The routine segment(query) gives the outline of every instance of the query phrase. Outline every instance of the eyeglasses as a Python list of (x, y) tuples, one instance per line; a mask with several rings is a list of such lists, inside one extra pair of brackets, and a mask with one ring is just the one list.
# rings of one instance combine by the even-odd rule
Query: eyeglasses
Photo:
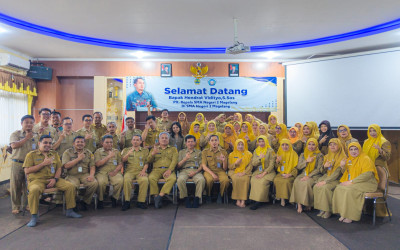
[(346, 129), (342, 129), (338, 130), (339, 133), (346, 132), (348, 130)]

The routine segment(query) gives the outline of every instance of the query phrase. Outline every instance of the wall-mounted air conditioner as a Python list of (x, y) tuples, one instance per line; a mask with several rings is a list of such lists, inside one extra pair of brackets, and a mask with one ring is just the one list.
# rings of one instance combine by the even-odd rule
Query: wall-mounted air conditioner
[(7, 67), (14, 69), (25, 70), (25, 71), (29, 70), (30, 66), (30, 61), (21, 58), (7, 53), (0, 53), (0, 66)]

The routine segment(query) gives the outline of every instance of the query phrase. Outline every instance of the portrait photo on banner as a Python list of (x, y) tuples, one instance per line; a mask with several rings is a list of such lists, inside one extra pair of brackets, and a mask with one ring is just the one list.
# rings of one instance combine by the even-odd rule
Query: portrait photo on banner
[(235, 63), (230, 63), (228, 69), (229, 77), (239, 77), (239, 64)]

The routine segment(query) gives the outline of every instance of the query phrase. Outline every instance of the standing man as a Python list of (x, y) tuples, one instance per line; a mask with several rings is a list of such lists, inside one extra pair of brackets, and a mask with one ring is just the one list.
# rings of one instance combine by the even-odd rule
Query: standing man
[[(178, 153), (176, 148), (169, 145), (169, 133), (165, 132), (161, 132), (159, 136), (159, 140), (160, 146), (153, 147), (149, 155), (148, 159), (148, 163), (153, 163), (153, 168), (149, 176), (150, 190), (150, 195), (154, 195), (155, 199), (155, 208), (160, 208), (162, 204), (162, 198), (165, 194), (169, 194), (172, 188), (176, 181), (176, 176), (174, 172), (178, 159)], [(165, 183), (160, 192), (158, 186), (158, 182), (161, 178), (165, 179)]]
[(220, 185), (220, 191), (218, 195), (217, 201), (218, 205), (222, 203), (222, 196), (227, 190), (229, 186), (229, 180), (226, 171), (228, 166), (227, 159), (227, 152), (219, 146), (219, 137), (216, 135), (211, 135), (209, 138), (209, 143), (210, 147), (202, 151), (202, 166), (205, 172), (204, 175), (206, 182), (207, 200), (206, 198), (207, 203), (211, 203), (211, 191), (214, 183), (219, 181)]
[(83, 124), (83, 128), (79, 129), (76, 133), (80, 136), (83, 136), (85, 139), (85, 148), (89, 150), (93, 153), (96, 151), (97, 147), (97, 138), (94, 130), (91, 126), (93, 121), (93, 117), (89, 114), (87, 114), (82, 117)]
[[(161, 118), (157, 117), (156, 120), (157, 128), (161, 131), (166, 131), (171, 132), (171, 127), (173, 122), (168, 119), (169, 115), (169, 111), (167, 109), (163, 109), (161, 114)], [(150, 107), (148, 107), (148, 116), (151, 116), (152, 114), (150, 110)]]
[(111, 135), (113, 139), (113, 148), (120, 150), (120, 141), (119, 137), (116, 133), (117, 125), (115, 122), (108, 122), (107, 125), (107, 135)]
[(126, 107), (127, 111), (145, 111), (147, 107), (147, 106), (151, 106), (153, 111), (157, 110), (157, 106), (151, 93), (145, 91), (145, 82), (144, 78), (140, 77), (137, 77), (134, 81), (135, 92), (131, 93), (127, 98)]
[(90, 205), (93, 195), (97, 191), (98, 183), (94, 176), (96, 168), (94, 161), (94, 155), (89, 150), (85, 148), (85, 138), (82, 136), (76, 136), (73, 141), (73, 147), (68, 149), (63, 153), (62, 162), (63, 167), (67, 170), (67, 175), (66, 180), (74, 184), (76, 188), (79, 188), (80, 184), (84, 184), (86, 191), (83, 199), (80, 204), (81, 206), (81, 210), (86, 211), (87, 209), (87, 205)]
[(94, 155), (95, 160), (95, 164), (97, 168), (96, 174), (95, 176), (98, 182), (98, 191), (99, 199), (98, 208), (103, 210), (104, 206), (103, 203), (104, 195), (106, 188), (109, 183), (113, 186), (113, 194), (111, 198), (112, 203), (112, 207), (115, 208), (117, 204), (123, 184), (123, 177), (121, 173), (122, 166), (121, 155), (119, 151), (113, 147), (113, 137), (110, 135), (104, 135), (102, 141), (103, 147), (97, 150)]
[(120, 147), (121, 149), (128, 148), (132, 147), (132, 139), (134, 135), (141, 135), (142, 133), (143, 132), (139, 129), (136, 129), (135, 126), (135, 121), (133, 117), (128, 117), (125, 119), (125, 123), (127, 127), (127, 130), (121, 133), (120, 138)]
[(60, 126), (61, 120), (61, 113), (54, 110), (53, 111), (51, 114), (52, 127), (56, 129), (57, 132), (59, 132), (63, 130), (63, 128), (61, 124)]
[(63, 131), (59, 133), (58, 139), (53, 145), (53, 150), (56, 150), (59, 155), (62, 156), (65, 151), (70, 148), (73, 147), (73, 143), (74, 139), (77, 135), (72, 129), (73, 120), (69, 117), (65, 117), (62, 121), (63, 127)]
[(130, 201), (132, 190), (132, 181), (136, 179), (139, 185), (139, 191), (138, 198), (137, 207), (144, 209), (148, 208), (145, 204), (148, 188), (149, 182), (147, 172), (148, 166), (147, 159), (149, 154), (149, 150), (141, 147), (142, 139), (140, 135), (134, 134), (131, 141), (132, 147), (126, 148), (122, 151), (122, 160), (124, 163), (127, 162), (126, 167), (124, 171), (124, 188), (123, 186), (125, 200), (121, 211), (125, 211), (130, 208)]
[(146, 118), (146, 123), (145, 128), (142, 134), (142, 138), (144, 142), (144, 147), (149, 149), (153, 147), (155, 144), (158, 145), (158, 139), (160, 132), (159, 128), (158, 130), (155, 120), (157, 119), (152, 115)]
[(96, 140), (97, 148), (101, 148), (102, 146), (102, 142), (101, 140), (103, 136), (107, 133), (107, 127), (103, 124), (102, 123), (103, 117), (101, 112), (95, 112), (93, 115), (94, 120), (94, 124), (91, 125), (91, 127), (94, 131), (96, 136), (97, 142)]
[(74, 212), (73, 209), (76, 205), (75, 201), (76, 191), (75, 186), (69, 182), (62, 179), (60, 179), (61, 169), (61, 163), (59, 155), (56, 151), (51, 150), (52, 144), (52, 138), (48, 135), (42, 135), (39, 140), (39, 149), (29, 152), (26, 157), (23, 167), (28, 179), (28, 188), (29, 192), (28, 199), (31, 215), (32, 213), (31, 219), (27, 226), (32, 227), (36, 226), (38, 218), (38, 213), (39, 199), (42, 192), (47, 188), (56, 188), (59, 190), (64, 191), (66, 202), (66, 217), (79, 218), (83, 216)]
[(18, 130), (12, 133), (10, 137), (10, 141), (12, 149), (11, 162), (10, 192), (11, 195), (12, 213), (17, 215), (27, 204), (27, 197), (25, 175), (24, 171), (22, 167), (26, 156), (30, 151), (37, 149), (38, 143), (38, 134), (32, 131), (34, 124), (35, 120), (33, 116), (29, 115), (24, 115), (21, 119), (22, 130)]
[(40, 122), (34, 125), (33, 130), (34, 133), (38, 133), (39, 135), (39, 137), (43, 135), (50, 135), (54, 142), (55, 141), (58, 139), (58, 134), (56, 129), (51, 126), (50, 126), (49, 122), (51, 113), (50, 109), (46, 108), (43, 108), (39, 110)]
[[(177, 182), (180, 193), (180, 198), (185, 200), (185, 204), (187, 208), (198, 208), (199, 204), (205, 185), (205, 180), (202, 174), (201, 157), (201, 151), (195, 148), (196, 144), (196, 137), (192, 135), (188, 135), (185, 137), (186, 149), (182, 149), (179, 153), (179, 158), (177, 167), (180, 171), (178, 177)], [(195, 197), (192, 205), (188, 197), (187, 190), (186, 181), (190, 178), (192, 178), (196, 186)]]

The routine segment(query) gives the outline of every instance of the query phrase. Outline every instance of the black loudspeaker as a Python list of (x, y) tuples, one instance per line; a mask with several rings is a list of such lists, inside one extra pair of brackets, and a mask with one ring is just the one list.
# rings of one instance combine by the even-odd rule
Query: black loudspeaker
[(39, 80), (51, 80), (52, 78), (52, 68), (46, 67), (39, 65), (31, 65), (31, 66), (27, 74), (28, 77)]

